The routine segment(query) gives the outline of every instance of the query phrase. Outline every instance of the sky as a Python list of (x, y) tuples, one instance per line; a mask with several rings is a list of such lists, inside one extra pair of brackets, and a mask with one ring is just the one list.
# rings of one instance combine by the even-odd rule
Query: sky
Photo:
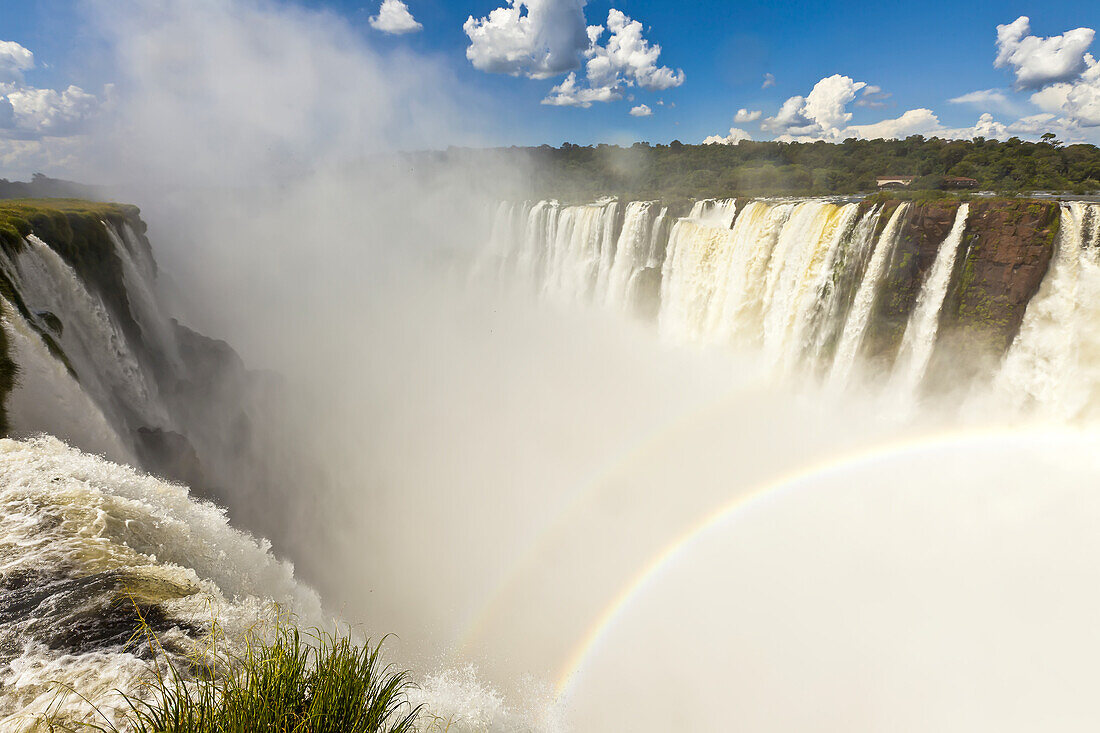
[[(1093, 29), (1100, 26), (1100, 7), (1092, 0), (1034, 3), (1006, 1), (893, 3), (833, 2), (802, 4), (757, 1), (701, 0), (690, 3), (648, 0), (380, 0), (224, 0), (233, 3), (299, 7), (309, 13), (325, 13), (373, 53), (390, 59), (425, 58), (446, 72), (477, 124), (436, 136), (428, 145), (540, 145), (652, 142), (735, 143), (741, 139), (842, 140), (848, 137), (904, 137), (910, 134), (1034, 138), (1049, 130), (1065, 141), (1100, 142), (1100, 48)], [(111, 41), (89, 19), (103, 3), (92, 0), (34, 0), (0, 5), (0, 176), (19, 176), (33, 169), (64, 174), (82, 138), (111, 114), (124, 72), (112, 58)], [(144, 0), (146, 5), (174, 4), (172, 0)]]

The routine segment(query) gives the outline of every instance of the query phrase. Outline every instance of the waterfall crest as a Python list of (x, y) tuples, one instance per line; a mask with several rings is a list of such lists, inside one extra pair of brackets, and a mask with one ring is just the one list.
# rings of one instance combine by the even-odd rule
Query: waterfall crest
[[(933, 355), (950, 318), (979, 318), (971, 312), (961, 314), (954, 293), (974, 266), (967, 246), (975, 206), (968, 202), (946, 209), (955, 219), (940, 218), (943, 228), (932, 242), (917, 230), (918, 207), (910, 202), (887, 205), (824, 200), (699, 200), (678, 216), (659, 201), (630, 201), (622, 208), (611, 199), (585, 205), (563, 206), (554, 201), (500, 204), (489, 244), (478, 261), (478, 269), (531, 290), (556, 303), (587, 304), (653, 319), (660, 336), (672, 343), (755, 349), (781, 374), (803, 369), (823, 375), (838, 388), (849, 383), (865, 352), (874, 351), (890, 366), (888, 389), (916, 397), (927, 379)], [(1079, 384), (1100, 384), (1100, 366), (1094, 375), (1086, 364), (1100, 364), (1090, 355), (1089, 314), (1093, 288), (1092, 271), (1100, 267), (1094, 253), (1100, 236), (1100, 216), (1098, 204), (1062, 203), (1055, 259), (1015, 339), (995, 380), (1037, 400), (1063, 403), (1071, 413), (1077, 404), (1099, 402)], [(1091, 373), (1076, 386), (1050, 373), (1053, 365)], [(910, 277), (909, 300), (886, 289)], [(884, 330), (876, 325), (887, 316), (897, 323)], [(1010, 328), (994, 318), (996, 327)]]

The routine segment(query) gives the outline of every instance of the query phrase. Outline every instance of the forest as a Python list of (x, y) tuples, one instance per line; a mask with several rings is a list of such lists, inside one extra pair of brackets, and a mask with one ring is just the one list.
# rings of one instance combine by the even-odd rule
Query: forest
[(1100, 191), (1100, 148), (1086, 144), (1063, 145), (1050, 133), (1037, 143), (1014, 138), (1004, 141), (994, 139), (952, 140), (914, 136), (901, 140), (847, 140), (840, 144), (743, 141), (735, 145), (649, 144), (641, 141), (628, 148), (611, 145), (581, 146), (565, 142), (561, 147), (499, 148), (491, 151), (451, 148), (444, 153), (428, 154), (438, 163), (462, 161), (471, 163), (487, 154), (528, 164), (529, 196), (584, 200), (603, 195), (669, 200), (750, 195), (843, 195), (875, 191), (877, 176), (896, 175), (918, 176), (911, 189), (932, 192), (942, 189), (944, 176), (976, 178), (979, 190), (1011, 195), (1025, 192), (1044, 191), (1084, 194)]

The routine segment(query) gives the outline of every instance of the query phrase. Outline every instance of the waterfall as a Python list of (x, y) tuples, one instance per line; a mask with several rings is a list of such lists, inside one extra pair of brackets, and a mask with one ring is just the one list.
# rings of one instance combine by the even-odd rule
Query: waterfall
[(881, 283), (904, 217), (909, 208), (909, 203), (902, 203), (895, 210), (879, 238), (855, 296), (852, 307), (840, 339), (829, 380), (838, 385), (844, 385), (853, 367), (869, 323), (875, 299), (879, 292)]
[(812, 367), (819, 369), (826, 367), (840, 336), (857, 288), (874, 246), (874, 236), (881, 214), (881, 206), (875, 206), (844, 231), (838, 229), (838, 241), (823, 272), (823, 279), (820, 291), (810, 319), (811, 338), (807, 350), (807, 360)]
[(698, 216), (679, 220), (673, 227), (663, 271), (659, 327), (663, 335), (674, 340), (762, 347), (770, 362), (785, 368), (792, 367), (811, 346), (822, 323), (819, 311), (822, 294), (826, 293), (840, 249), (858, 216), (859, 207), (854, 204), (839, 205), (823, 201), (775, 204), (757, 201), (748, 203), (733, 221), (733, 229), (725, 227), (730, 211), (714, 214), (696, 206)]
[[(659, 332), (671, 341), (762, 348), (771, 363), (787, 371), (800, 362), (821, 360), (839, 339), (847, 350), (857, 350), (894, 238), (907, 207), (899, 207), (881, 238), (874, 238), (881, 208), (814, 200), (798, 202), (737, 201), (736, 199), (696, 201), (687, 217), (673, 219), (668, 208), (647, 200), (627, 203), (617, 237), (618, 202), (607, 200), (585, 205), (564, 206), (552, 201), (524, 204), (499, 204), (488, 244), (474, 271), (494, 271), (530, 286), (548, 300), (571, 303), (591, 302), (618, 312), (636, 313), (648, 278), (657, 300), (656, 317)], [(850, 311), (856, 318), (845, 327)]]
[(919, 387), (925, 375), (935, 344), (941, 310), (948, 288), (958, 252), (965, 232), (969, 213), (969, 203), (962, 203), (959, 207), (952, 228), (939, 248), (931, 269), (923, 284), (914, 309), (906, 326), (892, 376), (894, 386), (902, 395), (910, 395)]
[(164, 315), (155, 294), (153, 281), (155, 274), (151, 260), (142, 256), (143, 247), (139, 246), (136, 235), (126, 227), (120, 232), (107, 222), (103, 222), (109, 238), (115, 246), (115, 250), (123, 264), (123, 279), (133, 315), (141, 330), (143, 338), (151, 351), (170, 366), (173, 373), (178, 374), (183, 370), (179, 347), (170, 319)]
[(137, 424), (157, 426), (167, 424), (168, 417), (156, 397), (156, 387), (144, 372), (138, 357), (125, 335), (112, 318), (107, 307), (99, 296), (90, 292), (74, 270), (47, 244), (32, 234), (26, 238), (26, 249), (17, 256), (16, 263), (19, 289), (24, 301), (31, 310), (49, 311), (59, 317), (65, 327), (59, 341), (84, 387), (115, 422), (132, 427)]
[(50, 353), (41, 338), (11, 304), (0, 298), (0, 322), (8, 337), (13, 358), (20, 370), (16, 385), (9, 397), (7, 405), (12, 418), (13, 434), (30, 434), (44, 431), (63, 439), (79, 444), (88, 450), (122, 462), (135, 462), (133, 457), (99, 408), (69, 372), (64, 364)]
[(1100, 204), (1071, 203), (1062, 205), (1053, 261), (1039, 291), (1028, 306), (1021, 328), (996, 377), (995, 386), (1004, 398), (1020, 406), (1033, 406), (1056, 417), (1071, 418), (1100, 406)]
[(651, 212), (654, 206), (653, 202), (631, 202), (626, 209), (622, 231), (615, 248), (614, 259), (609, 273), (605, 301), (610, 308), (630, 309), (630, 284), (647, 265), (651, 256)]
[[(839, 388), (848, 382), (858, 360), (913, 206), (901, 202), (884, 221), (882, 206), (815, 199), (795, 200), (696, 200), (687, 216), (675, 217), (658, 201), (627, 202), (622, 213), (613, 199), (567, 207), (553, 201), (499, 205), (487, 251), (503, 278), (524, 283), (550, 301), (591, 304), (614, 311), (653, 317), (659, 336), (673, 343), (757, 350), (771, 367), (781, 373), (803, 368), (822, 375)], [(1075, 413), (1100, 400), (1091, 385), (1100, 383), (1100, 352), (1100, 305), (1100, 236), (1100, 204), (1070, 203), (1063, 204), (1054, 260), (994, 381), (1021, 400), (1059, 406), (1061, 413)], [(888, 379), (891, 390), (913, 396), (925, 379), (940, 333), (943, 307), (958, 271), (957, 263), (973, 205), (961, 203), (920, 287), (903, 329), (898, 325), (897, 357)], [(654, 302), (651, 309), (638, 309), (645, 295)]]
[(851, 204), (840, 207), (819, 202), (808, 202), (799, 205), (780, 235), (769, 273), (767, 298), (763, 323), (763, 343), (765, 355), (772, 364), (790, 368), (803, 354), (814, 308), (819, 299), (825, 280), (831, 274), (831, 265), (843, 234), (858, 211), (858, 206)]
[(606, 291), (615, 252), (615, 221), (619, 204), (613, 200), (592, 205), (566, 207), (559, 211), (553, 237), (549, 241), (550, 246), (543, 290), (549, 298), (563, 303), (590, 302), (601, 302)]

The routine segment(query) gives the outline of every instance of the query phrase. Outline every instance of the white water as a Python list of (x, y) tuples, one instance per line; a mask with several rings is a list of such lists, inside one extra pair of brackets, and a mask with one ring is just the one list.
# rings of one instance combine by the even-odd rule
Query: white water
[[(651, 202), (632, 202), (622, 210), (613, 202), (566, 207), (550, 202), (499, 206), (489, 253), (478, 262), (486, 274), (527, 281), (542, 298), (571, 305), (587, 304), (617, 312), (634, 313), (639, 280), (661, 269), (658, 331), (674, 342), (757, 348), (774, 372), (793, 372), (802, 364), (823, 364), (837, 375), (853, 372), (900, 226), (900, 209), (876, 238), (879, 210), (824, 201), (742, 202), (697, 203), (692, 215), (672, 223), (668, 211)], [(201, 621), (194, 599), (229, 605), (228, 615), (254, 619), (266, 602), (306, 593), (262, 545), (227, 528), (210, 530), (214, 508), (188, 500), (163, 507), (164, 496), (179, 497), (182, 490), (45, 441), (10, 444), (15, 463), (40, 467), (28, 485), (38, 486), (26, 512), (19, 498), (10, 503), (13, 528), (0, 517), (0, 532), (12, 532), (13, 543), (42, 553), (42, 563), (15, 561), (14, 570), (58, 567), (57, 557), (70, 552), (97, 573), (99, 559), (159, 593), (184, 594), (164, 601), (178, 617)], [(1063, 415), (1087, 414), (1094, 402), (1100, 356), (1100, 269), (1095, 255), (1100, 229), (1097, 206), (1065, 206), (1055, 261), (997, 380), (1014, 398), (1056, 406)], [(664, 436), (653, 444), (677, 457), (651, 461), (652, 479), (626, 481), (590, 521), (604, 526), (574, 548), (586, 564), (601, 565), (601, 543), (613, 542), (612, 559), (632, 569), (647, 556), (632, 558), (622, 550), (643, 536), (660, 547), (660, 527), (691, 525), (708, 504), (688, 502), (677, 492), (700, 477), (685, 477), (675, 439)], [(552, 691), (535, 684), (520, 707), (504, 705), (503, 697), (464, 668), (444, 670), (425, 679), (424, 698), (441, 717), (463, 719), (450, 730), (548, 730), (560, 725)], [(699, 442), (708, 434), (717, 445), (698, 450), (698, 470), (704, 472), (715, 455), (732, 450), (738, 457), (736, 470), (714, 477), (714, 498), (724, 500), (745, 474), (766, 477), (739, 444), (748, 443), (761, 455), (774, 445), (785, 466), (800, 465), (802, 454), (827, 443), (806, 437), (802, 421), (757, 407), (716, 433), (700, 419)], [(133, 680), (144, 664), (121, 650), (109, 648), (70, 656), (33, 643), (12, 660), (5, 681), (18, 681), (16, 702), (44, 709), (47, 680), (68, 679), (94, 694)], [(964, 205), (930, 269), (902, 339), (894, 389), (917, 390), (927, 367), (966, 218)], [(33, 395), (55, 391), (88, 421), (72, 434), (94, 432), (107, 420), (90, 400), (78, 401), (80, 389), (48, 354), (28, 323), (7, 318), (19, 362), (47, 366), (44, 382), (23, 384), (13, 397), (14, 417), (33, 415)], [(143, 335), (155, 349), (171, 348), (171, 331), (156, 301), (151, 268), (125, 232), (115, 242), (130, 255), (123, 258), (127, 287)], [(628, 533), (636, 497), (660, 507), (661, 485), (668, 487), (669, 511), (644, 532)], [(90, 493), (74, 502), (74, 521), (43, 537), (36, 515), (67, 516), (69, 486), (85, 486)], [(68, 330), (95, 326), (95, 320), (65, 312), (62, 298), (47, 292)], [(82, 363), (107, 384), (115, 361), (101, 354)], [(36, 294), (34, 272), (47, 257), (36, 249), (23, 285)], [(10, 633), (29, 639), (35, 629), (12, 624)], [(568, 578), (547, 587), (568, 596)], [(85, 291), (84, 307), (95, 310), (96, 298)], [(586, 623), (585, 618), (561, 618), (561, 625)], [(610, 594), (622, 576), (599, 587)], [(660, 665), (660, 674), (691, 655)], [(62, 455), (57, 461), (39, 460), (39, 453)], [(735, 430), (763, 431), (751, 440)], [(840, 420), (834, 429), (857, 431)], [(76, 618), (61, 612), (57, 624)], [(108, 440), (102, 451), (120, 450)], [(79, 535), (67, 545), (63, 533)], [(25, 524), (37, 534), (19, 534)], [(77, 567), (74, 577), (90, 577)]]
[(934, 349), (939, 325), (940, 314), (965, 230), (969, 213), (969, 203), (963, 203), (959, 207), (954, 224), (938, 251), (932, 267), (923, 285), (903, 336), (893, 374), (897, 391), (906, 395), (914, 393), (922, 382)]
[(19, 290), (29, 309), (50, 311), (60, 318), (66, 328), (58, 340), (72, 364), (84, 388), (117, 424), (132, 426), (136, 423), (159, 427), (169, 423), (168, 416), (158, 399), (156, 389), (143, 369), (138, 356), (98, 295), (92, 293), (75, 272), (54, 250), (36, 236), (30, 235), (26, 240), (27, 248), (16, 257)]
[(629, 289), (631, 284), (652, 258), (651, 227), (652, 211), (656, 204), (650, 202), (632, 202), (627, 205), (622, 231), (615, 248), (613, 263), (609, 273), (605, 301), (606, 305), (611, 308), (622, 307), (628, 310), (632, 304), (629, 294)]
[[(580, 730), (928, 730), (1037, 730), (1045, 719), (1061, 730), (1090, 730), (1097, 720), (1090, 690), (1095, 686), (1095, 537), (1096, 417), (1100, 402), (1100, 205), (1064, 204), (1054, 260), (995, 379), (999, 398), (1078, 425), (1023, 424), (1019, 411), (999, 426), (982, 410), (913, 411), (894, 416), (894, 392), (914, 399), (925, 383), (973, 206), (963, 203), (926, 272), (900, 334), (892, 378), (866, 382), (861, 357), (902, 242), (910, 208), (902, 205), (884, 222), (878, 209), (818, 201), (743, 201), (734, 209), (702, 201), (674, 224), (662, 266), (657, 332), (668, 341), (689, 346), (750, 347), (778, 375), (778, 390), (808, 398), (806, 413), (785, 413), (783, 400), (768, 394), (752, 405), (716, 392), (711, 409), (690, 415), (618, 464), (560, 521), (485, 629), (484, 638), (507, 636), (506, 650), (539, 644), (543, 656), (555, 655), (554, 627), (574, 623), (579, 673), (562, 682)], [(848, 392), (822, 395), (815, 380), (783, 381), (801, 363), (819, 369)], [(573, 601), (583, 612), (559, 613), (558, 598), (577, 586), (603, 600)], [(729, 517), (698, 540), (692, 533), (726, 507)], [(731, 390), (744, 387), (749, 370), (730, 371)], [(769, 457), (775, 464), (747, 479)], [(987, 377), (972, 388), (985, 393)]]
[[(66, 629), (92, 628), (116, 604), (125, 603), (128, 595), (159, 605), (172, 620), (205, 628), (215, 616), (229, 637), (240, 638), (247, 628), (264, 619), (274, 601), (309, 624), (322, 623), (319, 598), (294, 580), (292, 567), (273, 558), (268, 544), (232, 528), (224, 511), (190, 498), (186, 489), (142, 475), (136, 471), (72, 449), (55, 439), (46, 437), (25, 442), (0, 439), (0, 550), (4, 583), (0, 590), (7, 609), (17, 603), (18, 616), (0, 625), (0, 729), (7, 731), (35, 730), (35, 716), (46, 713), (77, 718), (88, 711), (85, 703), (59, 686), (69, 683), (111, 715), (122, 709), (122, 701), (111, 691), (148, 673), (148, 666), (116, 642), (94, 644), (91, 650), (76, 647)], [(164, 644), (188, 644), (189, 637), (179, 628), (165, 630)]]
[(858, 352), (869, 324), (873, 305), (878, 294), (887, 263), (892, 253), (903, 217), (909, 208), (909, 203), (903, 203), (895, 210), (879, 238), (858, 290), (839, 342), (830, 378), (834, 384), (845, 385), (855, 364)]
[(112, 460), (133, 463), (134, 457), (95, 403), (70, 374), (63, 363), (50, 354), (40, 337), (12, 305), (0, 298), (0, 320), (9, 338), (13, 358), (20, 368), (16, 386), (8, 398), (7, 408), (11, 416), (13, 434), (23, 436), (43, 432), (80, 445), (87, 451), (107, 456)]
[(104, 226), (122, 262), (125, 287), (131, 310), (142, 332), (142, 337), (146, 344), (163, 362), (167, 363), (175, 374), (182, 374), (183, 370), (179, 347), (173, 326), (161, 307), (153, 288), (155, 276), (154, 266), (138, 238), (127, 223), (120, 232), (104, 221)]
[(1028, 306), (1020, 332), (1009, 351), (996, 378), (997, 392), (1007, 401), (1020, 408), (1030, 408), (1052, 417), (1063, 419), (1076, 418), (1092, 414), (1100, 407), (1100, 205), (1076, 203), (1062, 206), (1060, 227), (1052, 265), (1039, 291)]

